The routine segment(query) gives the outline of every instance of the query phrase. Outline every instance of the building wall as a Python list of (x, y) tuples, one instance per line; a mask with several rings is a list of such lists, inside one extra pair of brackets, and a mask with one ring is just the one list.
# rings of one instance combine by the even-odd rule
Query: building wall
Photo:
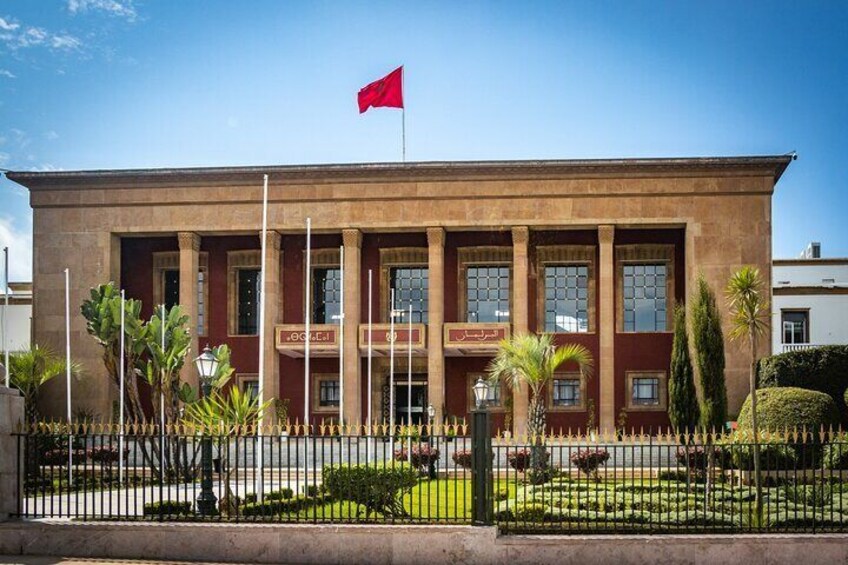
[[(288, 237), (302, 235), (306, 217), (310, 217), (316, 234), (338, 234), (342, 228), (362, 229), (366, 256), (369, 234), (443, 227), (448, 233), (445, 249), (445, 322), (455, 320), (459, 313), (451, 298), (456, 270), (455, 248), (465, 236), (458, 230), (484, 232), (493, 245), (510, 243), (508, 227), (528, 226), (532, 233), (577, 229), (597, 233), (598, 226), (617, 226), (616, 239), (630, 228), (678, 230), (684, 240), (685, 258), (677, 262), (685, 295), (689, 297), (699, 271), (720, 295), (731, 271), (750, 263), (768, 274), (771, 260), (771, 198), (775, 177), (775, 164), (754, 165), (610, 165), (606, 168), (579, 166), (533, 170), (491, 165), (460, 173), (455, 169), (399, 169), (384, 173), (361, 170), (338, 173), (317, 168), (315, 173), (271, 175), (268, 227), (283, 234), (283, 287), (297, 274)], [(77, 306), (91, 287), (111, 279), (127, 285), (141, 264), (121, 259), (126, 250), (120, 240), (137, 235), (173, 238), (177, 232), (193, 232), (201, 235), (201, 250), (212, 251), (220, 234), (256, 234), (260, 221), (261, 175), (250, 173), (193, 178), (189, 173), (135, 178), (130, 174), (105, 179), (52, 177), (28, 177), (34, 211), (34, 331), (38, 341), (58, 348), (63, 342), (63, 268), (71, 269), (71, 301)], [(103, 383), (99, 347), (86, 335), (84, 321), (78, 314), (72, 320), (72, 349), (90, 377), (75, 390), (74, 404), (106, 413), (116, 392)], [(745, 354), (732, 346), (727, 348), (728, 393), (731, 412), (739, 408), (747, 390)], [(641, 351), (656, 344), (657, 357), (667, 357), (665, 337), (632, 344), (615, 336), (616, 398), (620, 403), (620, 350)], [(56, 381), (45, 388), (44, 402), (47, 413), (62, 406), (65, 385)], [(258, 347), (255, 338), (234, 340), (234, 355), (247, 365)], [(283, 320), (296, 320), (298, 298), (284, 291)], [(297, 372), (298, 361), (280, 360), (281, 376)], [(219, 320), (212, 318), (210, 339), (223, 338)], [(458, 379), (451, 363), (447, 363), (446, 382)], [(768, 355), (771, 343), (765, 342), (760, 353)], [(215, 276), (214, 258), (210, 255), (211, 276)], [(257, 235), (245, 235), (258, 247)], [(727, 324), (726, 305), (719, 300)]]

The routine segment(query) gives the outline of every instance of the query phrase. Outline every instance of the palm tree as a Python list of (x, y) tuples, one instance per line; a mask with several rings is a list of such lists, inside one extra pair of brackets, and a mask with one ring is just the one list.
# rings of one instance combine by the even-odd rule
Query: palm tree
[(759, 339), (767, 332), (770, 313), (768, 300), (763, 294), (763, 283), (759, 270), (753, 267), (745, 266), (731, 276), (726, 289), (731, 317), (731, 328), (730, 337), (734, 340), (746, 339), (750, 348), (749, 384), (751, 400), (751, 425), (753, 436), (754, 465), (757, 515), (762, 516), (762, 489), (760, 471), (760, 462), (757, 407), (756, 380), (757, 349)]
[(571, 344), (557, 347), (549, 333), (539, 336), (532, 334), (522, 334), (501, 342), (498, 353), (490, 364), (488, 369), (491, 379), (496, 382), (502, 380), (510, 387), (515, 389), (526, 383), (530, 389), (531, 395), (527, 419), (527, 431), (533, 443), (531, 455), (532, 480), (544, 481), (544, 471), (547, 464), (544, 456), (543, 439), (546, 429), (546, 408), (542, 390), (552, 384), (555, 372), (561, 365), (568, 363), (576, 363), (581, 374), (586, 377), (590, 376), (593, 362), (591, 354), (583, 345)]
[[(10, 354), (9, 376), (11, 384), (21, 392), (24, 398), (26, 420), (29, 425), (37, 422), (39, 415), (37, 402), (40, 389), (45, 383), (66, 372), (66, 361), (47, 348), (36, 345), (28, 350)], [(72, 374), (76, 377), (79, 373), (79, 365), (72, 364)]]

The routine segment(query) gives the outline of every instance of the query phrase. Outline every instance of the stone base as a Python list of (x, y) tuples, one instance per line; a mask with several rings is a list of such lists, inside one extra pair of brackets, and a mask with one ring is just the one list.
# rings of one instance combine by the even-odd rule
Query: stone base
[(576, 563), (583, 565), (654, 563), (719, 563), (828, 565), (848, 562), (848, 535), (748, 535), (610, 536), (497, 536), (495, 528), (462, 526), (380, 526), (286, 525), (78, 523), (39, 521), (0, 523), (0, 555), (45, 555), (90, 558), (269, 563), (394, 563), (431, 565), (463, 563), (537, 564)]

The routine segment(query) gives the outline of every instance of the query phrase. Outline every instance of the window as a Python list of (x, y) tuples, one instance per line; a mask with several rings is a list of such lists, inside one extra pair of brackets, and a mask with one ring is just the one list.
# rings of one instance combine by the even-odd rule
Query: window
[(340, 268), (314, 268), (312, 287), (313, 321), (318, 324), (328, 324), (339, 323), (340, 318), (341, 294), (342, 281)]
[(259, 384), (258, 380), (242, 380), (242, 391), (247, 394), (248, 398), (254, 399), (258, 398), (259, 394)]
[(623, 329), (627, 332), (652, 332), (667, 331), (667, 299), (666, 295), (667, 283), (667, 268), (665, 264), (625, 264), (623, 268)]
[(390, 278), (390, 288), (395, 291), (395, 309), (407, 314), (411, 305), (412, 308), (412, 323), (427, 323), (428, 319), (428, 269), (424, 267), (394, 267), (389, 270)]
[[(161, 271), (161, 295), (162, 301), (169, 310), (174, 306), (180, 304), (180, 273), (178, 269), (165, 269)], [(204, 288), (205, 284), (206, 273), (205, 267), (198, 270), (197, 293), (197, 316), (196, 320), (197, 324), (196, 333), (201, 336), (206, 335), (205, 321), (206, 317), (205, 292)]]
[(206, 335), (206, 304), (205, 295), (206, 275), (205, 271), (202, 269), (198, 271), (197, 292), (197, 314), (196, 318), (197, 324), (197, 331), (198, 335)]
[(333, 380), (326, 379), (319, 381), (319, 407), (338, 407), (340, 402), (340, 385), (338, 380)]
[(239, 269), (237, 273), (237, 335), (254, 335), (258, 333), (259, 311), (260, 300), (259, 291), (260, 271), (257, 269)]
[(584, 265), (553, 265), (545, 267), (545, 332), (588, 332), (589, 323), (588, 310), (588, 267)]
[(641, 372), (626, 372), (627, 388), (626, 409), (634, 411), (661, 411), (667, 408), (667, 377), (665, 371), (643, 371)]
[(581, 382), (579, 378), (558, 378), (553, 380), (552, 405), (556, 407), (564, 406), (565, 407), (579, 406), (582, 402), (581, 397)]
[(509, 299), (510, 287), (509, 266), (468, 266), (466, 278), (467, 288), (467, 304), (466, 321), (471, 322), (490, 323), (505, 322), (509, 321)]
[(782, 317), (783, 339), (782, 343), (787, 344), (802, 344), (809, 343), (809, 311), (782, 311)]

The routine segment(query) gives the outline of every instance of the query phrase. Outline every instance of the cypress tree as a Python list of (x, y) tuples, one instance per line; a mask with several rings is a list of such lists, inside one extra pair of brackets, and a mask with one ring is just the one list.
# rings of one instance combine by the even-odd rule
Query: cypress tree
[(698, 425), (700, 413), (688, 343), (688, 335), (686, 325), (686, 313), (684, 305), (676, 305), (674, 312), (674, 333), (671, 360), (669, 386), (669, 416), (672, 426), (681, 432), (692, 433)]
[(726, 394), (724, 341), (720, 316), (716, 303), (715, 296), (702, 274), (698, 277), (696, 294), (691, 313), (692, 319), (693, 342), (695, 347), (696, 365), (702, 392), (701, 415), (701, 425), (708, 430), (713, 428), (717, 431), (721, 431), (727, 418), (727, 398)]

